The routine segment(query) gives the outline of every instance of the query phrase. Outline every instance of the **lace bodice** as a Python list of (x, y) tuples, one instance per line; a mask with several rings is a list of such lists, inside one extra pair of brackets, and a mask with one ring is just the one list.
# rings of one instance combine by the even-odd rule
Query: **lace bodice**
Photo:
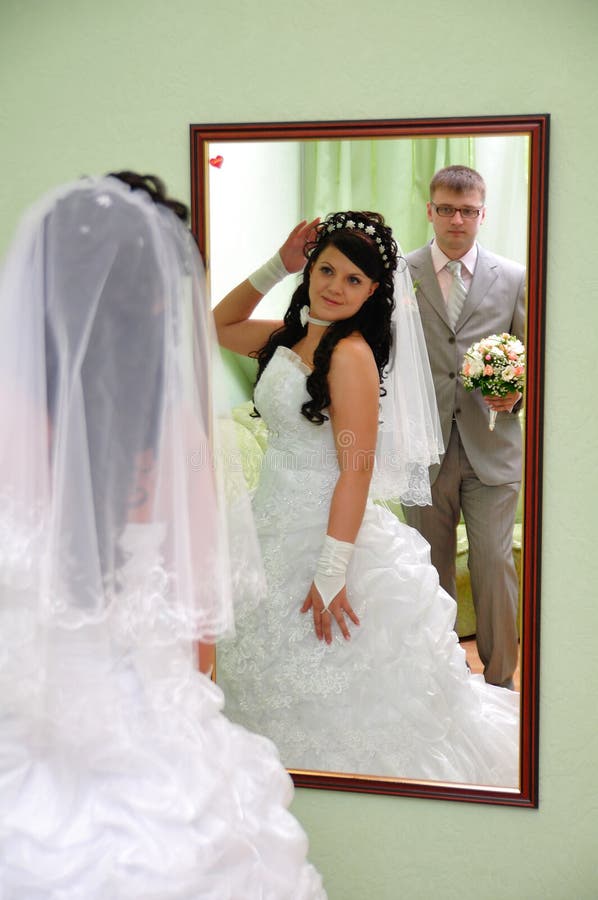
[[(317, 462), (328, 462), (327, 458), (322, 461), (320, 452), (322, 448), (331, 454), (333, 466), (336, 461), (334, 441), (329, 419), (320, 425), (309, 422), (301, 413), (301, 406), (309, 397), (305, 382), (310, 370), (292, 349), (279, 346), (256, 388), (256, 403), (268, 429), (268, 447), (274, 453), (283, 453), (294, 458), (298, 467), (308, 466), (317, 468)], [(314, 449), (319, 454), (313, 459)]]
[(310, 370), (293, 351), (279, 346), (262, 376), (255, 391), (255, 402), (268, 428), (268, 448), (263, 460), (259, 486), (254, 499), (254, 510), (259, 528), (282, 517), (286, 523), (300, 515), (313, 516), (319, 509), (321, 522), (325, 528), (330, 501), (339, 473), (336, 450), (330, 419), (319, 425), (309, 422), (301, 413), (301, 406), (309, 397), (305, 383)]

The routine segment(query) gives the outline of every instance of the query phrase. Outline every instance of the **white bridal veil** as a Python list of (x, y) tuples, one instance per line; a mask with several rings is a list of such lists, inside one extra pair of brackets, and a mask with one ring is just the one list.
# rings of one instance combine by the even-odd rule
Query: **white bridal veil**
[(378, 499), (400, 501), (406, 505), (426, 505), (432, 503), (428, 466), (438, 463), (444, 448), (430, 365), (418, 306), (408, 268), (399, 248), (399, 265), (394, 277), (395, 308), (392, 319), (393, 345), (389, 367), (383, 383), (387, 394), (381, 398), (380, 421), (376, 457), (376, 471), (373, 479), (371, 493)]
[[(216, 348), (199, 255), (188, 231), (172, 211), (114, 177), (85, 179), (52, 191), (25, 216), (0, 273), (0, 786), (0, 883), (12, 897), (117, 898), (279, 896), (325, 898), (319, 876), (305, 862), (307, 838), (287, 810), (293, 787), (272, 745), (222, 717), (223, 697), (219, 687), (198, 672), (196, 642), (209, 643), (233, 631), (233, 601), (240, 579), (255, 603), (263, 582), (248, 496), (231, 440), (233, 424), (220, 412)], [(219, 476), (224, 465), (239, 475), (238, 483)]]
[[(214, 640), (233, 631), (234, 571), (260, 585), (259, 552), (252, 528), (251, 510), (241, 483), (229, 485), (226, 515), (219, 464), (234, 450), (226, 445), (232, 427), (221, 418), (218, 399), (217, 352), (205, 291), (203, 269), (191, 234), (169, 209), (156, 205), (144, 191), (134, 191), (114, 177), (84, 179), (54, 190), (31, 209), (22, 222), (0, 276), (0, 572), (3, 643), (38, 640), (56, 629), (70, 631), (102, 623), (111, 641), (128, 645), (146, 641), (160, 646), (181, 639)], [(141, 543), (144, 563), (134, 560)]]

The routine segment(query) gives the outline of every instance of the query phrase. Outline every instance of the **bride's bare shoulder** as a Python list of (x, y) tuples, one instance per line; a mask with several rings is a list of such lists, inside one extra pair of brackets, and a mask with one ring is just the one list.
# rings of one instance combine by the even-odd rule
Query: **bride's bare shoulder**
[(333, 369), (355, 367), (362, 371), (366, 371), (371, 370), (372, 365), (377, 373), (377, 370), (373, 351), (363, 336), (358, 333), (354, 333), (340, 340), (333, 350), (331, 361), (331, 373)]

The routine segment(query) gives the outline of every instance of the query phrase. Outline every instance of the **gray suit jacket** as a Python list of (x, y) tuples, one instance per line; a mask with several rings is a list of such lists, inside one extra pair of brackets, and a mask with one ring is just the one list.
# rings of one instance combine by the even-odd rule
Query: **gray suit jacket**
[[(444, 442), (448, 444), (453, 417), (457, 423), (464, 448), (478, 478), (485, 484), (494, 485), (520, 481), (522, 474), (522, 440), (519, 416), (515, 413), (499, 413), (494, 432), (488, 429), (488, 408), (478, 391), (466, 393), (458, 376), (465, 353), (471, 344), (491, 334), (509, 332), (525, 341), (525, 295), (526, 273), (522, 265), (491, 253), (478, 245), (478, 257), (471, 285), (455, 330), (449, 324), (446, 305), (433, 267), (430, 244), (408, 254), (406, 258), (415, 286), (434, 382)], [(439, 466), (430, 469), (431, 481), (435, 480)]]

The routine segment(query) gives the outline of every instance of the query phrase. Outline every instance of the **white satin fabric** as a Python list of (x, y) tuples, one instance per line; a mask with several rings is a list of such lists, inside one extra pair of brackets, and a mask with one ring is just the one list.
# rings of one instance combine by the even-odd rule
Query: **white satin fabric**
[(268, 427), (268, 447), (253, 504), (269, 587), (267, 600), (257, 609), (238, 617), (236, 640), (223, 643), (218, 652), (218, 681), (225, 693), (228, 713), (234, 720), (270, 736), (278, 746), (283, 762), (291, 768), (510, 787), (518, 786), (519, 695), (484, 683), (483, 677), (470, 675), (453, 627), (456, 609), (453, 599), (439, 587), (437, 572), (430, 564), (429, 546), (417, 531), (399, 522), (390, 512), (369, 500), (346, 577), (347, 595), (362, 624), (350, 625), (351, 641), (344, 640), (333, 622), (335, 637), (331, 645), (316, 640), (311, 612), (303, 616), (299, 611), (311, 584), (326, 530), (331, 498), (339, 473), (331, 424), (313, 425), (299, 413), (307, 395), (305, 383), (309, 370), (290, 349), (279, 347), (256, 388), (256, 403)]

